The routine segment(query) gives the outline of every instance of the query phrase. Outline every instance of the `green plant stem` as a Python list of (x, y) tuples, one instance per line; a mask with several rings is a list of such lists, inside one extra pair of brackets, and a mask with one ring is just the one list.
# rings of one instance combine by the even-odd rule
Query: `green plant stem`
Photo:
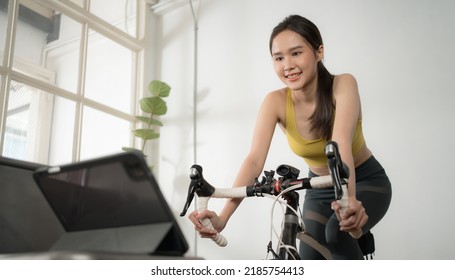
[[(143, 154), (145, 154), (144, 151), (145, 153), (145, 148), (147, 141), (147, 139), (144, 139), (143, 141), (142, 148), (141, 150)], [(150, 129), (152, 125), (151, 123), (148, 123), (148, 127), (146, 128)], [(153, 112), (151, 115), (150, 113), (150, 117), (152, 120), (154, 116)]]

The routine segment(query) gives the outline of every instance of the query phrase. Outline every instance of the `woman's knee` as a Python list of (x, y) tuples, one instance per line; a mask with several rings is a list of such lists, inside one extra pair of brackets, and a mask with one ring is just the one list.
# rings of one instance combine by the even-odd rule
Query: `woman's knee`
[(339, 228), (339, 222), (335, 216), (329, 220), (326, 226), (326, 232), (325, 230), (326, 237), (327, 247), (332, 253), (333, 259), (360, 259), (363, 257), (360, 250), (357, 240), (351, 237), (348, 232), (340, 231)]
[(328, 220), (326, 226), (325, 231), (325, 235), (328, 248), (336, 246), (339, 243), (342, 238), (343, 232), (339, 230), (339, 222), (335, 215), (333, 217)]

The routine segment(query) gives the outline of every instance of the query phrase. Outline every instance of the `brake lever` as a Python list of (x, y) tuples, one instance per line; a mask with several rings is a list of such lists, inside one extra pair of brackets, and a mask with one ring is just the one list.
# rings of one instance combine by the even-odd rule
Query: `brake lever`
[(209, 197), (213, 194), (215, 190), (213, 186), (206, 182), (202, 175), (203, 171), (202, 166), (196, 164), (191, 167), (190, 172), (190, 177), (191, 181), (189, 187), (186, 202), (180, 216), (185, 216), (187, 211), (193, 200), (196, 193), (200, 197)]
[(331, 174), (334, 185), (335, 195), (335, 199), (340, 200), (343, 194), (342, 186), (343, 184), (342, 180), (349, 178), (349, 169), (345, 163), (341, 159), (337, 143), (333, 141), (328, 141), (325, 147), (325, 154), (328, 160), (328, 165), (330, 174)]
[(193, 201), (195, 192), (196, 190), (196, 184), (195, 180), (191, 180), (188, 190), (188, 192), (186, 202), (182, 211), (180, 214), (181, 217), (185, 216), (192, 201)]
[[(334, 185), (335, 195), (335, 199), (339, 201), (341, 207), (340, 211), (343, 212), (348, 206), (348, 198), (347, 189), (349, 174), (349, 169), (347, 165), (341, 160), (337, 143), (333, 141), (329, 141), (325, 147), (325, 153), (328, 159), (328, 165), (330, 174), (331, 174)], [(360, 238), (362, 235), (362, 229), (354, 232), (349, 232), (352, 237), (356, 239)]]
[[(195, 194), (200, 198), (197, 201), (197, 210), (200, 214), (201, 211), (207, 210), (207, 205), (210, 198), (215, 192), (215, 188), (211, 185), (203, 178), (202, 171), (202, 167), (198, 165), (193, 165), (190, 170), (190, 176), (191, 182), (189, 188), (186, 202), (183, 210), (180, 216), (184, 216), (186, 213), (193, 199)], [(227, 246), (227, 239), (218, 232), (210, 238), (217, 244), (222, 247)], [(206, 217), (206, 218), (198, 219), (202, 226), (210, 229), (214, 230), (213, 226), (210, 219)]]

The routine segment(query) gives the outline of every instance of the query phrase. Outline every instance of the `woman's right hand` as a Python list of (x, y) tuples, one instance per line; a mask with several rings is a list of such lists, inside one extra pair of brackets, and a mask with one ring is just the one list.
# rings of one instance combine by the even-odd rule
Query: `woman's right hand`
[[(196, 210), (191, 213), (190, 212), (189, 218), (191, 221), (195, 226), (195, 230), (199, 232), (199, 235), (203, 238), (210, 238), (215, 237), (216, 233), (220, 232), (224, 229), (225, 225), (225, 224), (219, 216), (214, 211), (206, 210), (199, 212)], [(206, 218), (210, 219), (214, 229), (209, 228), (205, 227), (201, 224), (200, 220), (204, 220), (202, 219)]]

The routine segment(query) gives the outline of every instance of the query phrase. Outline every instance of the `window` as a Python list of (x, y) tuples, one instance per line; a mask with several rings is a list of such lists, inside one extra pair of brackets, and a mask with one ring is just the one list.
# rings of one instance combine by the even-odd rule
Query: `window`
[(53, 96), (43, 91), (26, 84), (11, 80), (9, 90), (9, 96), (7, 104), (4, 139), (3, 156), (23, 160), (33, 160), (37, 162), (48, 162), (47, 153), (41, 153), (39, 152), (48, 150), (49, 140), (49, 134), (40, 132), (50, 132), (51, 116), (50, 114), (53, 103)]
[[(131, 132), (135, 124), (134, 118), (139, 94), (142, 90), (142, 67), (145, 45), (138, 27), (143, 25), (146, 10), (144, 1), (136, 0), (49, 0), (45, 1), (31, 0), (0, 0), (0, 72), (1, 78), (0, 121), (0, 151), (2, 156), (47, 164), (64, 163), (121, 151), (122, 146), (134, 146), (134, 138)], [(109, 9), (105, 8), (108, 1)]]

